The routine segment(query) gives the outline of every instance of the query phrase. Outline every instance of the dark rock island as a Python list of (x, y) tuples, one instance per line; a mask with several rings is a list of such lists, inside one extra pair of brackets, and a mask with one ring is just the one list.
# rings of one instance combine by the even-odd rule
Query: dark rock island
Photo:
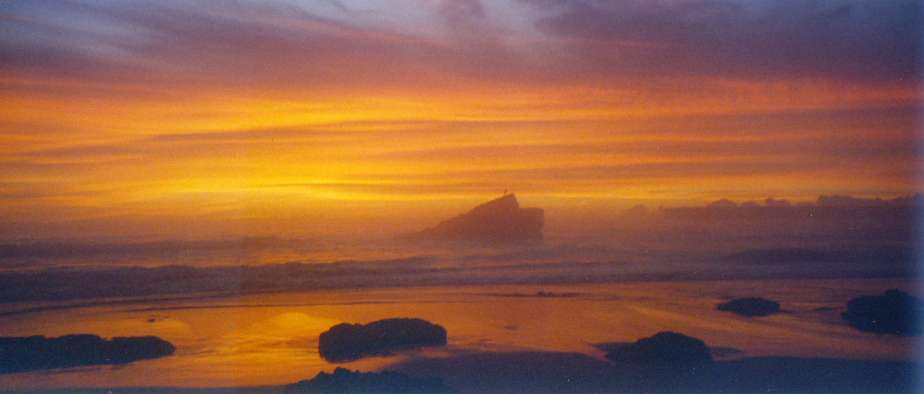
[(159, 358), (172, 354), (175, 350), (172, 344), (159, 338), (151, 336), (141, 337), (117, 337), (107, 340), (95, 335), (81, 334), (50, 338), (42, 336), (20, 337), (0, 337), (0, 373), (7, 373), (97, 365), (111, 365), (124, 364), (139, 360)]
[(780, 305), (778, 302), (758, 297), (747, 297), (745, 298), (739, 298), (718, 304), (716, 308), (721, 311), (731, 312), (740, 315), (748, 317), (757, 317), (766, 316), (780, 312)]
[(366, 356), (387, 355), (393, 351), (411, 349), (428, 346), (443, 346), (447, 344), (447, 332), (443, 327), (421, 319), (400, 318), (375, 321), (365, 325), (344, 323), (334, 326), (320, 335), (319, 344), (319, 352), (322, 358), (334, 362), (352, 361)]
[(650, 337), (640, 339), (633, 343), (629, 343), (618, 346), (612, 346), (606, 355), (607, 359), (615, 363), (643, 366), (680, 366), (712, 363), (712, 357), (709, 349), (702, 340), (674, 332), (664, 331)]
[(917, 321), (917, 317), (924, 311), (924, 307), (920, 299), (898, 290), (893, 289), (886, 291), (882, 296), (863, 296), (852, 299), (848, 303), (846, 312), (842, 313), (842, 317), (854, 328), (863, 331), (904, 336), (920, 335), (921, 328)]
[(477, 206), (468, 212), (446, 220), (433, 227), (414, 234), (412, 238), (436, 240), (469, 240), (495, 242), (510, 242), (542, 239), (542, 230), (544, 223), (544, 211), (539, 208), (521, 208), (514, 194), (505, 194), (504, 196)]
[(284, 392), (291, 393), (446, 393), (452, 392), (439, 378), (421, 378), (411, 377), (402, 373), (386, 371), (377, 373), (373, 372), (355, 372), (342, 368), (336, 368), (332, 374), (321, 372), (312, 379), (285, 386)]

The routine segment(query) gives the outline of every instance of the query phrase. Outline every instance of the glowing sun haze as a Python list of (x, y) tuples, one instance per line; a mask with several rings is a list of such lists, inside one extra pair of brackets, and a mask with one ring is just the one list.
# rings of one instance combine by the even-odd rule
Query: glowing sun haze
[(533, 206), (614, 205), (644, 202), (654, 204), (776, 197), (804, 200), (823, 194), (890, 197), (917, 191), (921, 10), (917, 1), (666, 1), (430, 0), (206, 1), (34, 1), (0, 2), (0, 236), (9, 238), (102, 235), (347, 230), (358, 224), (426, 211), (452, 212), (509, 189)]

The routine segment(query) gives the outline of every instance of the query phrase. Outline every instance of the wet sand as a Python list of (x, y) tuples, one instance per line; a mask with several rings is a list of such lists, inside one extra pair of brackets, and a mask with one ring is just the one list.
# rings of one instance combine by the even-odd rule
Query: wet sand
[[(896, 279), (844, 280), (754, 280), (623, 283), (616, 284), (479, 286), (325, 291), (195, 299), (163, 300), (41, 311), (0, 318), (0, 330), (5, 336), (91, 334), (106, 336), (156, 335), (177, 346), (174, 356), (120, 366), (92, 367), (1, 375), (0, 388), (19, 389), (78, 387), (226, 387), (288, 384), (340, 366), (356, 370), (373, 371), (408, 364), (423, 357), (442, 358), (482, 352), (569, 352), (603, 360), (603, 354), (593, 344), (608, 342), (628, 342), (669, 329), (702, 339), (711, 346), (724, 349), (716, 354), (720, 360), (766, 356), (871, 360), (912, 360), (913, 341), (908, 338), (862, 333), (847, 326), (839, 316), (849, 298), (864, 294), (877, 294), (888, 288), (913, 290), (911, 281)], [(390, 317), (419, 317), (442, 325), (449, 331), (448, 347), (365, 359), (343, 364), (331, 364), (318, 357), (317, 340), (320, 333), (339, 322), (367, 322)], [(715, 310), (716, 303), (740, 296), (762, 296), (780, 301), (784, 312), (769, 317), (747, 318)]]

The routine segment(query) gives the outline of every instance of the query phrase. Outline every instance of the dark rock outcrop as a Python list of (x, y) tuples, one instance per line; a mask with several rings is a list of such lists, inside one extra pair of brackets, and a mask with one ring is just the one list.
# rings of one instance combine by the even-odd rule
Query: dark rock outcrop
[(862, 296), (850, 300), (847, 305), (847, 311), (842, 313), (842, 317), (854, 328), (863, 331), (904, 336), (921, 335), (921, 328), (916, 319), (924, 312), (924, 308), (920, 299), (898, 290), (892, 289), (879, 296)]
[(695, 364), (706, 364), (712, 362), (712, 357), (709, 349), (703, 341), (698, 339), (674, 332), (664, 331), (651, 337), (640, 339), (634, 343), (614, 347), (607, 352), (606, 358), (615, 363), (642, 366), (679, 366)]
[(447, 393), (452, 392), (439, 378), (416, 378), (400, 373), (387, 371), (378, 373), (370, 372), (355, 372), (342, 368), (336, 368), (332, 374), (321, 372), (312, 379), (285, 386), (284, 391), (288, 393)]
[(320, 335), (319, 344), (319, 350), (321, 357), (329, 361), (336, 362), (355, 360), (366, 356), (387, 355), (396, 350), (411, 349), (428, 346), (444, 346), (447, 342), (447, 332), (443, 327), (421, 319), (400, 318), (375, 321), (366, 325), (345, 323), (334, 326)]
[(444, 221), (433, 227), (414, 234), (412, 238), (438, 240), (470, 240), (496, 242), (509, 242), (541, 239), (544, 222), (544, 211), (539, 208), (521, 208), (514, 194), (507, 194), (502, 197), (477, 206), (468, 212)]
[(173, 354), (176, 348), (170, 343), (159, 338), (151, 336), (141, 337), (115, 337), (108, 341), (95, 335), (80, 334), (51, 338), (42, 336), (20, 337), (0, 337), (0, 373), (7, 373), (95, 365), (116, 364), (124, 364), (139, 360), (159, 358)]
[(766, 316), (780, 312), (780, 305), (778, 302), (758, 297), (747, 297), (745, 298), (739, 298), (718, 304), (716, 308), (721, 311), (725, 311), (748, 317), (757, 317)]

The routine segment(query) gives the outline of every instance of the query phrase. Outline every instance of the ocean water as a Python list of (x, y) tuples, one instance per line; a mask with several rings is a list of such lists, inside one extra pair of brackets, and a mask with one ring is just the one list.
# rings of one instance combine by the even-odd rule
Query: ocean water
[[(833, 237), (827, 232), (804, 234), (782, 227), (778, 231), (751, 233), (733, 228), (700, 226), (648, 231), (601, 232), (597, 237), (550, 235), (544, 241), (509, 245), (408, 241), (392, 238), (335, 240), (260, 238), (204, 241), (32, 242), (0, 245), (0, 336), (94, 334), (104, 337), (154, 335), (175, 344), (175, 355), (118, 366), (99, 366), (0, 375), (0, 389), (33, 389), (123, 387), (230, 387), (279, 385), (297, 382), (341, 366), (354, 370), (375, 371), (405, 366), (418, 361), (492, 352), (566, 352), (603, 360), (600, 343), (633, 341), (663, 331), (675, 331), (705, 340), (719, 360), (768, 356), (869, 360), (916, 360), (913, 339), (860, 332), (846, 325), (840, 316), (850, 298), (896, 288), (917, 294), (912, 244), (905, 233), (896, 238), (882, 232)], [(318, 334), (341, 322), (360, 323), (395, 317), (422, 318), (446, 327), (450, 345), (333, 365), (319, 357)], [(746, 318), (714, 309), (718, 302), (749, 295), (779, 300), (784, 312), (768, 317)]]
[[(849, 298), (893, 288), (913, 290), (914, 281), (898, 278), (873, 279), (786, 279), (654, 281), (611, 283), (493, 285), (489, 284), (394, 288), (338, 289), (235, 296), (185, 297), (172, 300), (134, 300), (127, 303), (93, 304), (78, 307), (12, 314), (0, 317), (0, 333), (6, 336), (44, 335), (53, 336), (87, 332), (105, 337), (155, 335), (172, 342), (178, 348), (174, 356), (117, 366), (105, 366), (0, 375), (0, 387), (11, 389), (78, 387), (221, 387), (275, 385), (295, 382), (339, 366), (366, 371), (379, 370), (420, 357), (445, 357), (472, 352), (539, 351), (575, 352), (603, 359), (595, 343), (632, 341), (667, 329), (703, 339), (719, 358), (782, 356), (890, 360), (913, 360), (912, 339), (859, 332), (847, 326), (839, 316)], [(374, 357), (344, 364), (332, 364), (319, 357), (317, 347), (319, 333), (340, 322), (365, 322), (394, 317), (419, 317), (441, 325), (448, 330), (449, 345), (444, 348), (405, 352), (386, 357)], [(716, 303), (740, 296), (762, 296), (780, 301), (784, 312), (770, 317), (746, 318), (715, 310)]]
[(544, 241), (509, 245), (488, 245), (446, 242), (410, 242), (392, 239), (330, 241), (273, 238), (212, 241), (170, 241), (84, 244), (54, 243), (3, 245), (0, 252), (0, 317), (28, 310), (131, 299), (171, 298), (208, 295), (231, 296), (268, 293), (350, 289), (528, 284), (533, 285), (708, 280), (898, 278), (914, 277), (913, 250), (905, 243), (879, 241), (872, 243), (793, 237), (789, 240), (717, 237), (710, 234), (664, 233), (638, 238), (623, 236), (618, 238), (550, 237)]

